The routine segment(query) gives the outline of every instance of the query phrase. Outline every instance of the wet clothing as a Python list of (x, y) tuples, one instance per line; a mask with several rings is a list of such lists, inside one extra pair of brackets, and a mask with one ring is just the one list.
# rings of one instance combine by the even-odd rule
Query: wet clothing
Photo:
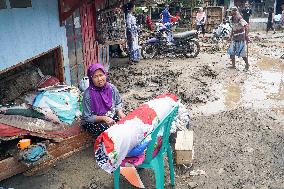
[(274, 30), (274, 24), (271, 22), (267, 22), (267, 26), (266, 31), (268, 32), (270, 30)]
[(248, 8), (245, 8), (241, 10), (241, 14), (242, 14), (244, 20), (248, 23), (249, 23), (249, 19), (252, 14), (252, 9)]
[(129, 53), (129, 59), (132, 61), (139, 61), (140, 57), (139, 51), (138, 36), (138, 28), (136, 23), (136, 19), (134, 15), (132, 13), (128, 13), (126, 17), (126, 23), (127, 29), (126, 33), (127, 37), (127, 42)]

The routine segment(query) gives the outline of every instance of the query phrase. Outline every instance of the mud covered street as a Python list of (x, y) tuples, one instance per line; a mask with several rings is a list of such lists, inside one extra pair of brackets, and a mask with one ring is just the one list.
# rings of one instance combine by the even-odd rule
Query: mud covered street
[[(245, 64), (241, 59), (236, 59), (237, 69), (229, 69), (230, 63), (229, 56), (224, 52), (207, 53), (206, 49), (196, 58), (192, 59), (174, 58), (166, 58), (158, 60), (143, 60), (139, 63), (134, 65), (116, 64), (112, 65), (110, 76), (111, 81), (117, 86), (123, 97), (126, 113), (142, 103), (160, 94), (167, 92), (176, 94), (189, 109), (191, 118), (190, 125), (194, 132), (194, 164), (176, 167), (176, 188), (184, 189), (196, 187), (202, 189), (225, 188), (243, 188), (284, 189), (284, 59), (279, 58), (284, 52), (283, 47), (284, 36), (282, 32), (282, 35), (267, 35), (251, 34), (253, 42), (249, 46), (249, 61), (251, 65), (248, 72), (243, 71)], [(31, 177), (26, 177), (18, 175), (0, 183), (3, 188), (23, 188), (113, 188), (112, 176), (97, 167), (91, 148), (70, 157), (48, 170)], [(152, 172), (140, 170), (142, 180), (146, 188), (154, 188), (154, 178)], [(193, 176), (189, 175), (192, 170), (203, 170), (206, 174)], [(125, 180), (121, 178), (121, 188), (133, 188)], [(170, 188), (168, 170), (165, 177), (166, 188)]]

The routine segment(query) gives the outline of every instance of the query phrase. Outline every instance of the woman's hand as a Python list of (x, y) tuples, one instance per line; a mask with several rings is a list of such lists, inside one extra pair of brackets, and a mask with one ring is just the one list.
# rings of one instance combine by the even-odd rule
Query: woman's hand
[(123, 109), (119, 109), (118, 111), (117, 109), (117, 114), (121, 120), (123, 118), (126, 116), (122, 110)]
[(104, 122), (109, 126), (111, 126), (115, 124), (115, 121), (111, 118), (107, 116), (104, 116)]

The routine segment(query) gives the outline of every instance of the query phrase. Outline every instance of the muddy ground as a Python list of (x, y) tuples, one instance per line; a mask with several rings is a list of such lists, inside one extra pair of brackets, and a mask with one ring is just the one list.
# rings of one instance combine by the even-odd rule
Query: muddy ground
[[(110, 77), (112, 81), (118, 88), (123, 96), (125, 108), (127, 112), (144, 102), (164, 92), (170, 92), (176, 94), (189, 109), (191, 118), (190, 126), (194, 131), (194, 146), (195, 150), (194, 163), (190, 165), (175, 167), (176, 188), (182, 189), (195, 187), (202, 189), (225, 188), (245, 188), (284, 189), (284, 60), (279, 57), (284, 54), (283, 45), (284, 35), (260, 35), (251, 33), (253, 42), (249, 46), (249, 59), (251, 66), (248, 72), (243, 71), (245, 65), (241, 59), (237, 59), (237, 69), (229, 69), (230, 61), (225, 52), (217, 52), (204, 49), (198, 57), (193, 59), (171, 58), (166, 58), (158, 60), (144, 60), (137, 64), (131, 65), (126, 65), (122, 63), (112, 65)], [(7, 188), (38, 188), (43, 189), (50, 188), (54, 189), (65, 188), (113, 188), (112, 176), (105, 172), (96, 165), (91, 147), (59, 163), (55, 166), (32, 177), (26, 177), (21, 174), (1, 182), (0, 186)], [(146, 188), (155, 188), (153, 174), (149, 171), (140, 171), (140, 173)], [(190, 171), (199, 169), (205, 171), (204, 175), (191, 176)], [(133, 188), (125, 180), (121, 178), (121, 188)], [(166, 188), (170, 188), (168, 170), (165, 178)]]

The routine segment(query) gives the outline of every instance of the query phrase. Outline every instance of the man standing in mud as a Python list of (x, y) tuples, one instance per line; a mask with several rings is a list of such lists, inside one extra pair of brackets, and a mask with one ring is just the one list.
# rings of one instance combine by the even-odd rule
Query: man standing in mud
[(245, 66), (245, 70), (249, 70), (249, 66), (247, 54), (247, 42), (248, 38), (247, 33), (247, 23), (242, 17), (239, 12), (237, 7), (232, 7), (231, 9), (232, 23), (232, 31), (230, 37), (231, 42), (228, 49), (228, 53), (230, 56), (232, 63), (232, 64), (231, 68), (235, 68), (235, 56), (242, 57), (246, 64)]

